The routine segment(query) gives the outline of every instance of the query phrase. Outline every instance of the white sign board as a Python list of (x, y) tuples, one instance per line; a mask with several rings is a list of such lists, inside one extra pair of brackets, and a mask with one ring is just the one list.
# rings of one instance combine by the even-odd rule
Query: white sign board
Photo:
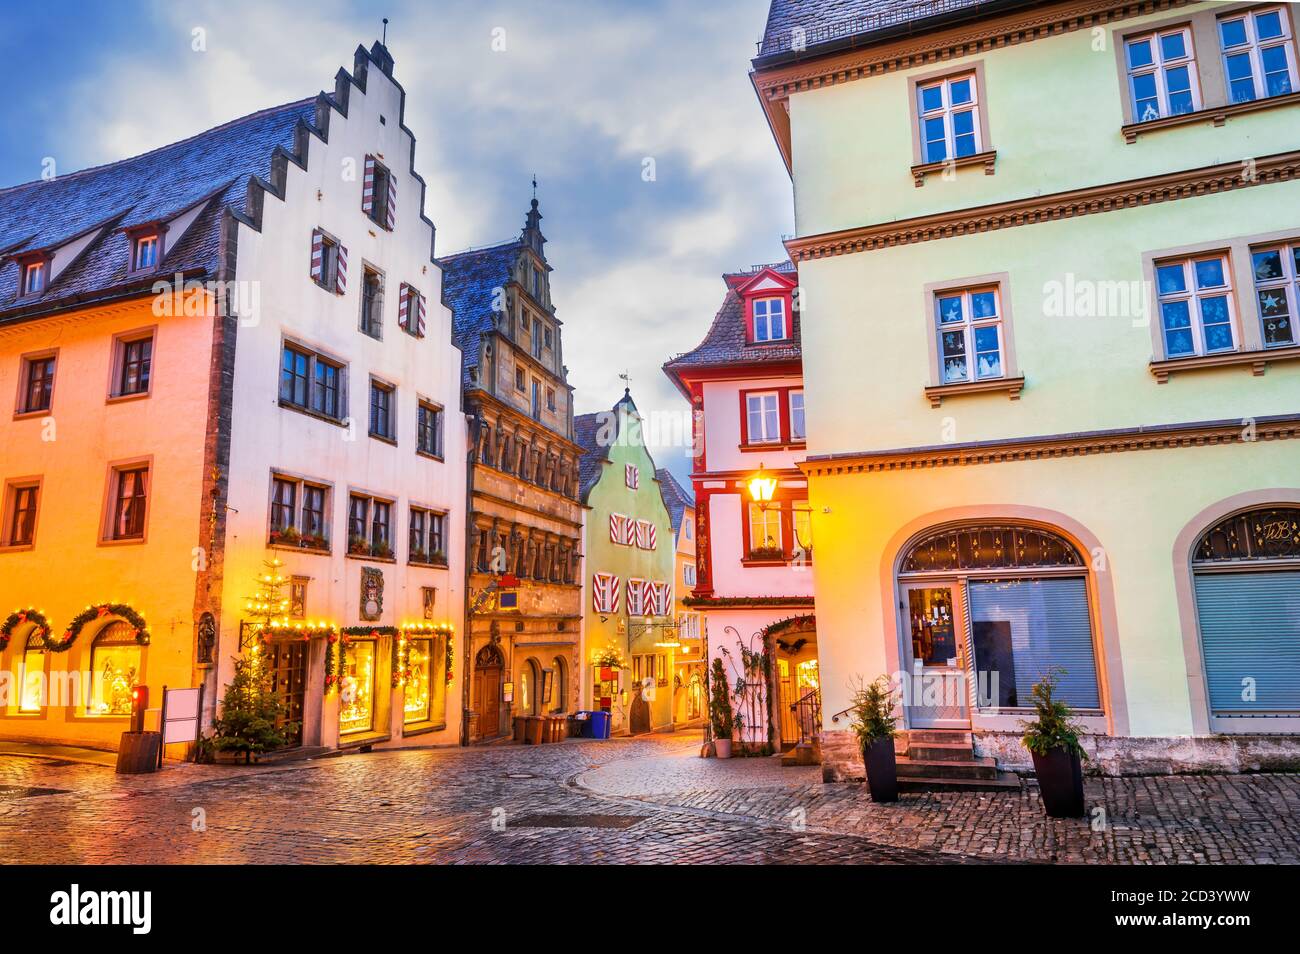
[(185, 689), (169, 689), (165, 691), (163, 709), (166, 718), (162, 728), (164, 744), (191, 742), (197, 741), (199, 737), (201, 688), (187, 688)]

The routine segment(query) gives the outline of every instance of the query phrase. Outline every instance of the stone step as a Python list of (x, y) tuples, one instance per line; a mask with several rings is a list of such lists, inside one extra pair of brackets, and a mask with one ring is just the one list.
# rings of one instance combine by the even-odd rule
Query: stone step
[(1021, 781), (1017, 775), (1007, 772), (998, 772), (995, 778), (963, 779), (918, 776), (914, 777), (898, 777), (897, 782), (900, 791), (912, 793), (917, 792), (1018, 792), (1021, 788)]
[(925, 743), (917, 742), (910, 742), (908, 756), (914, 760), (929, 761), (953, 761), (957, 762), (970, 761), (974, 759), (974, 753), (971, 745), (962, 743), (934, 742)]
[(780, 761), (781, 766), (805, 766), (820, 764), (820, 755), (815, 746), (807, 743), (801, 743), (781, 754)]
[(967, 730), (939, 729), (915, 729), (907, 731), (907, 738), (912, 743), (940, 743), (972, 745), (972, 733)]
[(924, 778), (967, 779), (993, 779), (997, 777), (998, 772), (994, 758), (985, 758), (962, 761), (927, 760), (900, 756), (896, 761), (898, 777)]

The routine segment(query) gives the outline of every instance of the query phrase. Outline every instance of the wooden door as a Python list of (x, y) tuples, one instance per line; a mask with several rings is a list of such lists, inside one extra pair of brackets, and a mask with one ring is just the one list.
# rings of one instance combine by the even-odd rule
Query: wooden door
[(489, 666), (475, 670), (475, 709), (479, 715), (478, 729), (480, 738), (490, 738), (500, 734), (501, 666)]
[(267, 663), (271, 678), (272, 691), (278, 696), (285, 708), (276, 720), (277, 728), (289, 723), (294, 723), (294, 730), (288, 737), (288, 746), (302, 745), (307, 667), (307, 644), (303, 642), (276, 641), (271, 643), (267, 655)]

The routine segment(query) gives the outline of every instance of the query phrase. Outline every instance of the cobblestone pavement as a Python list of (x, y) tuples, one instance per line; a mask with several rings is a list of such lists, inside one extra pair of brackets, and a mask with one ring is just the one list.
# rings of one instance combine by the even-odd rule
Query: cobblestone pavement
[(0, 864), (29, 862), (282, 863), (815, 863), (920, 864), (1025, 861), (1112, 862), (1300, 862), (1300, 777), (1275, 775), (1088, 780), (1089, 804), (1105, 808), (1104, 825), (1045, 819), (1032, 782), (1019, 793), (907, 795), (895, 806), (874, 806), (860, 784), (823, 785), (817, 768), (783, 768), (773, 759), (700, 760), (698, 733), (544, 746), (392, 751), (254, 768), (172, 765), (156, 775), (124, 777), (98, 766), (0, 755)]
[(861, 783), (822, 784), (819, 768), (782, 768), (773, 760), (703, 760), (678, 754), (612, 762), (582, 774), (576, 782), (587, 789), (629, 801), (785, 824), (800, 817), (810, 833), (860, 836), (875, 844), (977, 857), (1020, 861), (1133, 864), (1300, 863), (1300, 776), (1269, 774), (1085, 779), (1085, 792), (1090, 819), (1047, 819), (1034, 781), (1024, 781), (1018, 793), (931, 793), (902, 795), (896, 805), (874, 805)]
[[(171, 765), (155, 776), (120, 777), (101, 767), (0, 756), (0, 864), (31, 862), (92, 863), (131, 862), (172, 863), (594, 863), (963, 863), (968, 859), (871, 844), (862, 838), (794, 831), (789, 825), (646, 804), (585, 791), (569, 783), (576, 774), (625, 759), (644, 760), (661, 754), (697, 752), (698, 734), (543, 746), (393, 751), (250, 769), (219, 766)], [(193, 830), (197, 813), (207, 830)]]

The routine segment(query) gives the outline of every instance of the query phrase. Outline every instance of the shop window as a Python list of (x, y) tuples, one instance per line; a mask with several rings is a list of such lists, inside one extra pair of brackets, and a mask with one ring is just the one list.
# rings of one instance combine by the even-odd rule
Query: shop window
[(344, 671), (341, 685), (340, 736), (374, 730), (375, 705), (376, 641), (353, 641), (347, 648)]
[(138, 683), (142, 662), (143, 648), (137, 643), (134, 627), (123, 621), (114, 621), (106, 625), (93, 640), (91, 651), (91, 692), (86, 714), (90, 716), (130, 716), (132, 701), (132, 691)]
[(18, 712), (23, 713), (40, 713), (45, 701), (45, 681), (44, 677), (45, 655), (44, 641), (38, 633), (34, 632), (27, 637), (22, 657), (21, 672), (19, 679), (19, 693)]
[(412, 639), (407, 644), (407, 678), (404, 701), (404, 725), (429, 721), (431, 717), (433, 696), (432, 691), (434, 675), (434, 657), (435, 641), (428, 639)]

